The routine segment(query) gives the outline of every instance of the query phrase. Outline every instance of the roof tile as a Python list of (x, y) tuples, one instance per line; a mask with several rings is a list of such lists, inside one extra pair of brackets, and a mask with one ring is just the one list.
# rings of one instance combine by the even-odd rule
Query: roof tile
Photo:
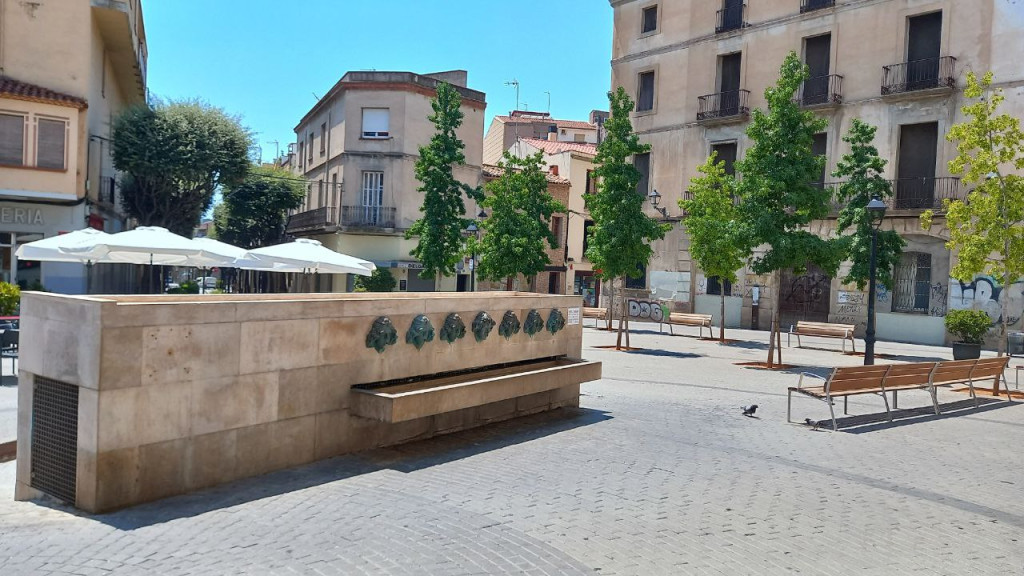
[(47, 88), (14, 79), (8, 76), (0, 76), (0, 97), (35, 102), (85, 109), (88, 105), (85, 99), (51, 90)]

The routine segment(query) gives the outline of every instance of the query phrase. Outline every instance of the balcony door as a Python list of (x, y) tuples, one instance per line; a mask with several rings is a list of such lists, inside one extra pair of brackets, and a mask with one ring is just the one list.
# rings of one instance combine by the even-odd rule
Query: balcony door
[(942, 12), (933, 13), (909, 18), (908, 25), (907, 60), (906, 82), (908, 90), (918, 90), (932, 88), (938, 86), (941, 46)]
[(803, 94), (803, 105), (809, 105), (823, 104), (829, 101), (829, 86), (831, 43), (831, 34), (826, 34), (805, 39), (805, 62), (809, 70), (809, 76), (805, 82)]
[(383, 203), (383, 184), (384, 172), (363, 172), (362, 198), (361, 209), (362, 225), (375, 226), (379, 224), (381, 216), (381, 207)]
[(711, 148), (713, 153), (716, 153), (716, 162), (720, 162), (724, 161), (724, 169), (726, 174), (731, 176), (735, 174), (735, 162), (737, 158), (737, 142), (713, 144)]
[(721, 116), (730, 116), (739, 114), (740, 99), (739, 95), (741, 76), (742, 53), (738, 52), (720, 57), (719, 74), (719, 108)]
[(817, 184), (823, 187), (825, 181), (828, 162), (827, 159), (827, 133), (818, 133), (813, 136), (811, 151), (814, 156), (824, 156), (826, 159), (823, 165)]
[(938, 136), (938, 123), (926, 123), (900, 126), (899, 163), (897, 171), (898, 179), (896, 189), (896, 209), (925, 209), (934, 207), (934, 199)]

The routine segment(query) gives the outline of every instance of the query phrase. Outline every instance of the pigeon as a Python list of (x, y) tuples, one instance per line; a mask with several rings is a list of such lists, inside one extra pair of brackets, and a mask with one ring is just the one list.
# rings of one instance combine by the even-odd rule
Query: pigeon
[(805, 418), (805, 424), (813, 428), (813, 430), (817, 430), (819, 425), (819, 423), (809, 418)]
[(754, 404), (746, 407), (742, 407), (743, 412), (741, 413), (745, 416), (749, 417), (753, 417), (759, 405)]

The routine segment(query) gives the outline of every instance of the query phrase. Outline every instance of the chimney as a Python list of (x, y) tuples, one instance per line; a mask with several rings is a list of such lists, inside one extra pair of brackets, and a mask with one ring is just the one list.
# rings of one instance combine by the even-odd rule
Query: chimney
[(558, 142), (558, 126), (553, 124), (549, 126), (548, 131), (547, 139), (551, 142)]
[(559, 169), (558, 165), (553, 165), (549, 166), (549, 172), (552, 176), (557, 177), (559, 176)]

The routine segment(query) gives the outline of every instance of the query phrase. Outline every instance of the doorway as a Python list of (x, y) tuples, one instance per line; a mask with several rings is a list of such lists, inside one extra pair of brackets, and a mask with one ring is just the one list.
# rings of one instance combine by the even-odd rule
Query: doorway
[(781, 299), (779, 307), (780, 327), (782, 331), (788, 330), (790, 326), (795, 326), (798, 321), (821, 322), (829, 322), (831, 278), (818, 267), (812, 264), (808, 264), (807, 269), (803, 274), (796, 275), (792, 270), (784, 270), (781, 274)]

